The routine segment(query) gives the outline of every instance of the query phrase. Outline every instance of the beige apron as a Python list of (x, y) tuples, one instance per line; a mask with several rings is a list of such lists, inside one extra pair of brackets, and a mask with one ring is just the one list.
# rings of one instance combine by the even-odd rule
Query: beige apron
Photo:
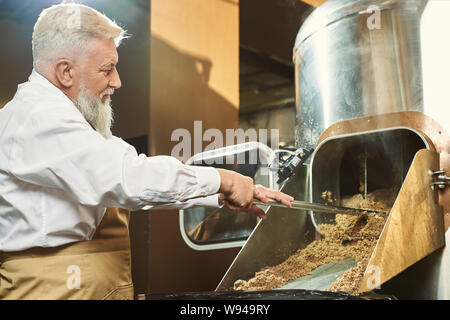
[(130, 212), (122, 209), (108, 208), (92, 240), (79, 242), (52, 248), (33, 248), (18, 252), (0, 253), (0, 299), (97, 299), (133, 299), (134, 295), (131, 274), (131, 258), (130, 254), (129, 225)]

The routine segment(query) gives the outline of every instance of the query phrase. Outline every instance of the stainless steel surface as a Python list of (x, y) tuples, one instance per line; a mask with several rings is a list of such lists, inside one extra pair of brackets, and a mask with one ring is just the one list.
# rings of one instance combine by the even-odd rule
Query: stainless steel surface
[[(450, 62), (447, 58), (450, 50), (439, 34), (450, 25), (444, 17), (450, 15), (450, 1), (428, 0), (393, 0), (387, 1), (365, 0), (329, 0), (314, 11), (300, 28), (294, 48), (294, 60), (296, 71), (296, 102), (297, 114), (296, 147), (314, 148), (322, 132), (331, 125), (337, 122), (369, 115), (375, 115), (403, 111), (418, 111), (437, 119), (448, 130), (449, 119), (448, 98), (448, 87), (443, 84), (448, 82), (444, 77), (446, 71), (450, 70)], [(379, 12), (379, 26), (374, 28), (369, 27)]]
[[(282, 262), (297, 250), (305, 247), (314, 240), (314, 228), (309, 214), (302, 214), (286, 208), (276, 207), (270, 207), (267, 213), (267, 218), (259, 223), (241, 249), (219, 284), (216, 290), (231, 290), (235, 281), (239, 279), (248, 279), (252, 277), (255, 272), (266, 266), (271, 266), (276, 265)], [(293, 196), (297, 199), (307, 199), (308, 189), (308, 169), (306, 165), (298, 167), (293, 177), (286, 181), (282, 189), (282, 191)]]
[(316, 290), (320, 290), (326, 292), (326, 289), (330, 287), (333, 283), (347, 271), (352, 268), (356, 267), (357, 263), (353, 258), (348, 258), (343, 260), (323, 264), (312, 271), (311, 274), (305, 275), (298, 278), (290, 281), (278, 289), (279, 290), (299, 289)]
[(377, 214), (386, 214), (387, 212), (378, 211), (370, 210), (366, 210), (350, 208), (333, 206), (328, 205), (309, 202), (296, 200), (292, 202), (292, 207), (290, 208), (274, 200), (271, 199), (266, 203), (256, 200), (253, 201), (254, 204), (258, 205), (278, 207), (286, 208), (296, 210), (308, 210), (316, 212), (334, 214), (338, 214), (355, 215), (359, 216), (372, 213)]

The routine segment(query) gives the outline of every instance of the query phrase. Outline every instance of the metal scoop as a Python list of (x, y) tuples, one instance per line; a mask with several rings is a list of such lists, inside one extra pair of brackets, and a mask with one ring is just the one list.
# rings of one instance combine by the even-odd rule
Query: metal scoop
[(260, 201), (255, 199), (252, 203), (256, 205), (273, 206), (280, 207), (297, 210), (309, 210), (317, 212), (337, 214), (357, 215), (358, 216), (370, 214), (385, 214), (388, 212), (352, 208), (340, 207), (326, 205), (295, 200), (292, 203), (292, 207), (290, 208), (281, 203), (280, 203), (275, 200), (271, 199), (266, 203)]

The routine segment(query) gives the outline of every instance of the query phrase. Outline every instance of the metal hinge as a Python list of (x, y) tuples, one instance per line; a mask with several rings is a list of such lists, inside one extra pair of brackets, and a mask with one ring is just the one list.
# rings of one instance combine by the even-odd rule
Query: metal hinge
[(440, 188), (438, 189), (443, 189), (447, 187), (449, 180), (450, 182), (450, 177), (446, 176), (446, 173), (444, 169), (440, 169), (439, 171), (431, 172), (430, 174), (432, 177), (432, 181), (431, 186), (433, 190), (436, 187)]

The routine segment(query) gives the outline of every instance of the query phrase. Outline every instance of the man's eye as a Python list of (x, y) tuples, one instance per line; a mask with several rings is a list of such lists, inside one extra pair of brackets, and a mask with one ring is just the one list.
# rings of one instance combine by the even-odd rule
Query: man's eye
[(112, 69), (107, 69), (109, 70), (103, 70), (103, 72), (107, 75), (109, 75), (111, 73)]

